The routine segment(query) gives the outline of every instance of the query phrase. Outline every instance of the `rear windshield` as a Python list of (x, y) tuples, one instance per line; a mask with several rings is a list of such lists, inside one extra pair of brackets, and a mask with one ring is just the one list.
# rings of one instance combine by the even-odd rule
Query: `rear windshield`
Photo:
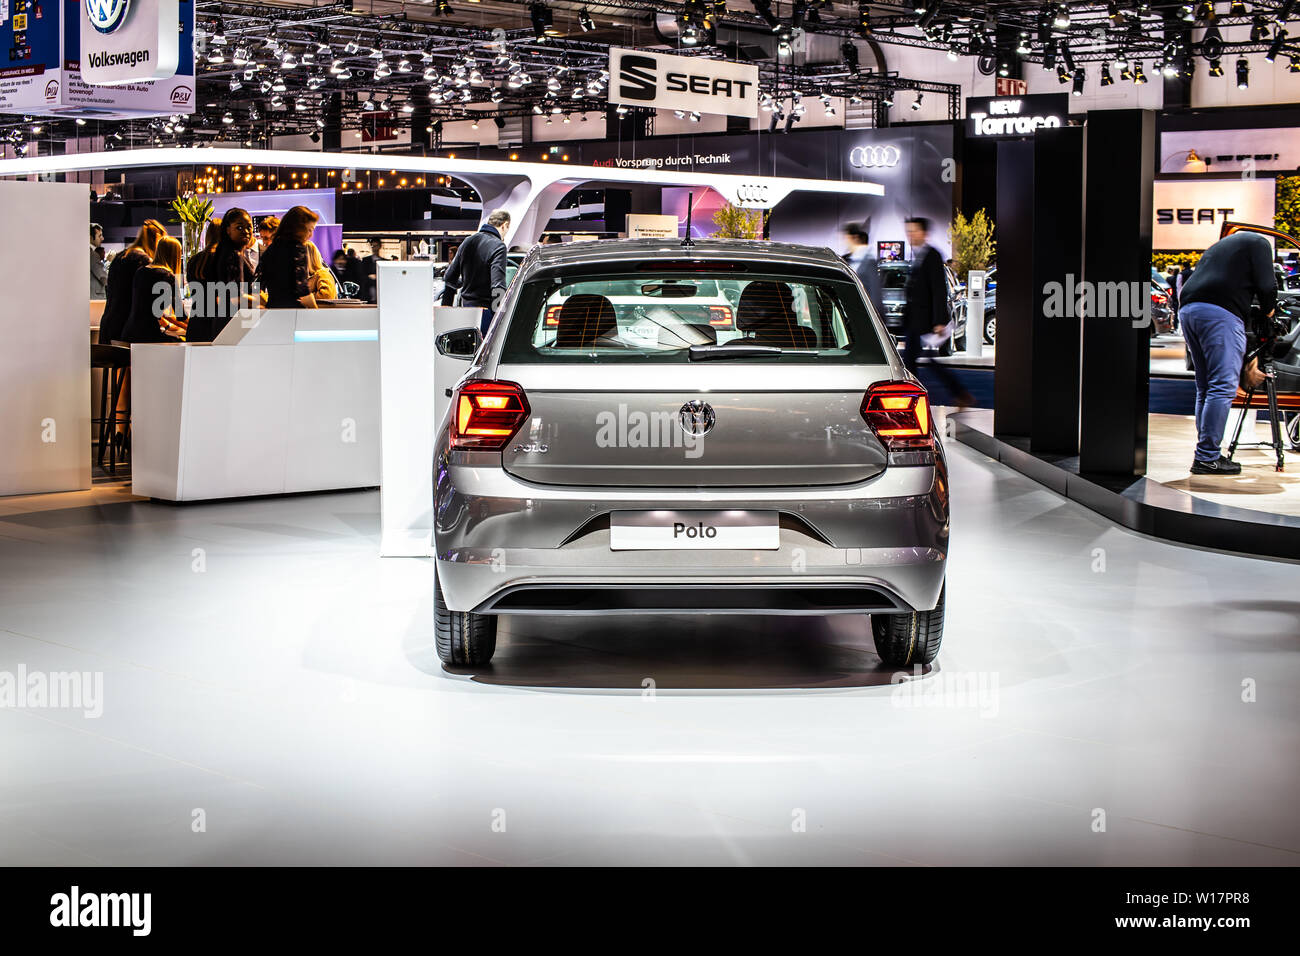
[(515, 305), (501, 359), (502, 363), (688, 362), (711, 349), (759, 345), (769, 349), (760, 353), (742, 350), (712, 359), (736, 362), (883, 364), (886, 355), (856, 285), (847, 279), (746, 273), (744, 277), (702, 277), (697, 274), (646, 271), (633, 275), (540, 279), (527, 284)]

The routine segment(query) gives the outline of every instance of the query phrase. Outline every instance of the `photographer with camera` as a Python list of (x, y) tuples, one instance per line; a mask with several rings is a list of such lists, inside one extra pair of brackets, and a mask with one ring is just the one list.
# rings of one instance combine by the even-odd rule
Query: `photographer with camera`
[(1250, 318), (1252, 301), (1257, 300), (1260, 310), (1271, 317), (1278, 301), (1271, 242), (1260, 234), (1241, 231), (1219, 240), (1203, 254), (1193, 275), (1185, 283), (1180, 294), (1179, 315), (1195, 374), (1196, 392), (1195, 418), (1199, 437), (1190, 473), (1200, 475), (1238, 475), (1242, 466), (1222, 456), (1220, 451), (1229, 412), (1239, 384), (1258, 385), (1263, 379), (1257, 368), (1242, 369), (1247, 346), (1246, 325)]

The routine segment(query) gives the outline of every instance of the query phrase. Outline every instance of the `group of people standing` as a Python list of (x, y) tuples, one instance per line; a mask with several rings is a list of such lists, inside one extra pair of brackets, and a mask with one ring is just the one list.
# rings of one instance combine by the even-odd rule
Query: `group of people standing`
[(278, 221), (273, 216), (263, 221), (260, 238), (248, 211), (234, 207), (208, 225), (203, 247), (185, 262), (181, 242), (168, 234), (163, 224), (151, 219), (142, 224), (135, 240), (111, 262), (104, 280), (106, 301), (100, 325), (99, 342), (211, 342), (241, 308), (315, 308), (338, 297), (338, 285), (311, 239), (319, 216), (304, 206), (294, 206)]

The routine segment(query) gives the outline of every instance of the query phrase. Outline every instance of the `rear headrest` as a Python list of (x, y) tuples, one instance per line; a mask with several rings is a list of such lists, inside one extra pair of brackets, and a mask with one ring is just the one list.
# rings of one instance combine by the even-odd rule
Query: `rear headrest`
[(583, 348), (594, 344), (596, 340), (604, 336), (613, 336), (617, 331), (617, 318), (612, 304), (606, 296), (595, 294), (578, 294), (567, 298), (557, 318), (555, 348)]
[(793, 306), (793, 292), (787, 283), (765, 280), (757, 280), (749, 283), (742, 292), (737, 305), (735, 324), (740, 331), (753, 331), (774, 326), (787, 328), (796, 324)]

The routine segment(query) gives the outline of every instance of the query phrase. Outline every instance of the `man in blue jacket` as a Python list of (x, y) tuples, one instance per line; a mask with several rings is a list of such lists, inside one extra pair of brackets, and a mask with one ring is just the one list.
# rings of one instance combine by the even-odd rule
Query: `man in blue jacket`
[(502, 234), (509, 226), (510, 214), (503, 210), (496, 210), (490, 214), (482, 227), (460, 245), (444, 276), (444, 288), (441, 305), (447, 306), (455, 304), (458, 294), (461, 307), (482, 308), (481, 330), (486, 333), (499, 297), (506, 288), (507, 249)]

